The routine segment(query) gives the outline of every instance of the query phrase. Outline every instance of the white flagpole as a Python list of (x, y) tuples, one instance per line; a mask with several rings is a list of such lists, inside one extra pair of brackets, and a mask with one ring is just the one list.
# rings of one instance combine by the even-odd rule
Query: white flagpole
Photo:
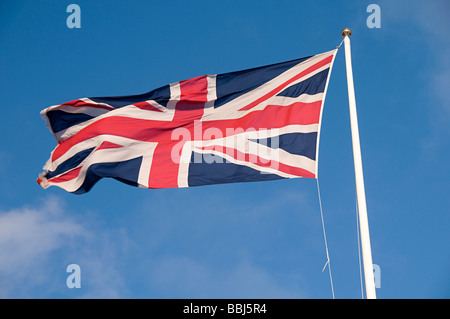
[(355, 174), (356, 189), (360, 227), (361, 244), (362, 250), (364, 274), (365, 279), (366, 295), (367, 299), (376, 299), (375, 285), (374, 281), (372, 257), (369, 232), (369, 231), (364, 183), (358, 125), (354, 87), (352, 68), (350, 43), (351, 29), (345, 28), (341, 33), (344, 38), (346, 68), (348, 92), (350, 116), (352, 139)]

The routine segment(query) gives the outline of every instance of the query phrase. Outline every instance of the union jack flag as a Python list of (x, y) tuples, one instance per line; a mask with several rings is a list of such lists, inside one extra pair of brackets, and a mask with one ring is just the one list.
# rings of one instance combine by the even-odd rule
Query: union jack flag
[(337, 49), (328, 52), (300, 59), (230, 73), (201, 76), (173, 83), (141, 95), (110, 97), (82, 98), (44, 109), (41, 114), (58, 143), (37, 180), (44, 189), (54, 184), (69, 192), (80, 194), (89, 191), (100, 178), (109, 177), (131, 185), (146, 188), (172, 188), (224, 183), (259, 181), (302, 177), (317, 178), (318, 145), (323, 104), (331, 69)]

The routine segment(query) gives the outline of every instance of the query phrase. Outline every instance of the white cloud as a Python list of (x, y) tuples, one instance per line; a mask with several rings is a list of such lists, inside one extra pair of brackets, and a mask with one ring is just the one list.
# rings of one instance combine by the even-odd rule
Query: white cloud
[[(74, 217), (70, 214), (62, 201), (54, 197), (49, 197), (38, 206), (31, 207), (27, 206), (6, 211), (0, 211), (0, 298), (42, 298), (55, 295), (62, 297), (115, 298), (120, 296), (120, 291), (123, 291), (123, 283), (114, 265), (117, 259), (116, 253), (117, 245), (113, 238), (115, 234), (108, 232), (96, 230), (82, 222), (80, 213)], [(78, 263), (82, 270), (82, 283), (89, 283), (77, 291), (67, 288), (66, 283), (66, 266), (72, 263)]]
[[(67, 243), (71, 238), (86, 235), (86, 230), (78, 224), (68, 218), (63, 213), (59, 206), (61, 204), (57, 199), (53, 198), (48, 201), (49, 204), (44, 208), (33, 208), (25, 207), (4, 212), (0, 212), (0, 277), (14, 277), (16, 281), (21, 280), (28, 280), (31, 272), (33, 273), (32, 277), (36, 278), (36, 265), (44, 263), (49, 254)], [(5, 289), (3, 284), (1, 289)]]

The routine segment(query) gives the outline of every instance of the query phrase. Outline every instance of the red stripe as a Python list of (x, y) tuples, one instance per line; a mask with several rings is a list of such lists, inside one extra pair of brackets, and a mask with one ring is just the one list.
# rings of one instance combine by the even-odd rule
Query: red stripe
[(258, 130), (265, 129), (280, 128), (289, 125), (303, 125), (316, 124), (319, 122), (322, 102), (322, 100), (310, 103), (297, 102), (287, 106), (269, 105), (263, 110), (254, 111), (238, 119), (234, 119), (202, 122), (203, 131), (210, 127), (220, 129), (225, 137), (228, 131), (234, 129), (242, 128), (245, 130), (251, 128)]
[(331, 63), (333, 56), (333, 55), (330, 56), (324, 59), (309, 67), (303, 71), (277, 87), (266, 94), (260, 98), (256, 100), (244, 107), (239, 110), (240, 111), (248, 110), (261, 103), (265, 101), (271, 97), (274, 96), (293, 82), (303, 77), (325, 65)]
[(149, 126), (153, 129), (156, 123), (151, 123), (156, 121), (147, 121), (135, 118), (119, 117), (109, 117), (97, 121), (82, 129), (78, 133), (71, 137), (60, 142), (53, 152), (52, 157), (52, 161), (56, 160), (76, 144), (102, 134), (107, 134), (133, 138), (140, 140), (146, 140), (146, 136), (148, 139), (148, 133), (146, 130)]
[(158, 144), (153, 155), (149, 178), (149, 188), (174, 188), (178, 187), (178, 176), (179, 164), (173, 162), (171, 158), (172, 146), (174, 145), (162, 143), (158, 143)]
[(96, 150), (97, 151), (102, 149), (106, 149), (117, 148), (123, 147), (122, 145), (116, 144), (108, 141), (104, 141)]
[(207, 102), (207, 95), (208, 91), (207, 90), (208, 84), (206, 75), (202, 75), (204, 76), (199, 76), (188, 80), (180, 81), (181, 97), (180, 102), (177, 103), (184, 102), (203, 103)]
[(109, 110), (114, 110), (114, 107), (87, 102), (86, 102), (82, 100), (79, 99), (71, 101), (61, 104), (62, 105), (69, 105), (75, 107), (86, 107), (99, 108)]
[[(175, 112), (171, 127), (159, 136), (158, 137), (159, 142), (154, 152), (152, 162), (149, 179), (149, 188), (174, 188), (178, 187), (178, 178), (179, 164), (173, 161), (171, 157), (171, 153), (174, 145), (174, 141), (171, 141), (170, 137), (173, 128), (177, 127), (182, 123), (191, 123), (184, 126), (190, 128), (192, 137), (193, 120), (202, 118), (205, 104), (207, 101), (207, 87), (208, 85), (206, 76), (201, 76), (180, 82), (180, 86), (181, 96), (175, 107)], [(181, 142), (175, 141), (177, 143)]]
[(196, 119), (200, 119), (204, 112), (204, 107), (207, 100), (207, 87), (208, 85), (206, 76), (202, 76), (183, 81), (180, 82), (180, 86), (181, 96), (179, 100), (176, 105), (176, 111), (172, 122), (184, 121), (188, 122), (192, 122)]
[(163, 112), (163, 111), (154, 106), (148, 102), (146, 101), (142, 101), (144, 102), (140, 102), (133, 104), (133, 105), (141, 109), (146, 110), (161, 112)]
[(54, 183), (58, 183), (68, 181), (78, 177), (79, 174), (81, 169), (81, 165), (80, 167), (73, 169), (64, 174), (54, 178), (47, 180), (50, 182)]
[(314, 174), (304, 169), (297, 167), (289, 165), (273, 160), (269, 160), (256, 155), (255, 154), (243, 153), (236, 149), (227, 147), (217, 146), (209, 146), (205, 147), (201, 147), (201, 149), (210, 150), (219, 150), (223, 148), (222, 152), (227, 155), (237, 160), (254, 164), (261, 167), (270, 168), (274, 169), (281, 172), (300, 177), (315, 178)]

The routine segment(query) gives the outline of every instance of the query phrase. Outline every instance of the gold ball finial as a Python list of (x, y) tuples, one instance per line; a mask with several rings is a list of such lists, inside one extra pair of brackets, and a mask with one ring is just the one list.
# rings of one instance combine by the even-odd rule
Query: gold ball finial
[(344, 28), (341, 33), (341, 34), (344, 38), (346, 36), (350, 37), (352, 35), (352, 31), (348, 28)]

